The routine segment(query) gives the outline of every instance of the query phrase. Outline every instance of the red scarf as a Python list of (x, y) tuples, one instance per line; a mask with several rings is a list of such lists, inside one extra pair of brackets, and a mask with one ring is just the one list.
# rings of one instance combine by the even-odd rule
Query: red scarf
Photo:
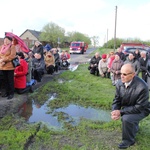
[(11, 43), (7, 45), (2, 45), (1, 50), (0, 49), (1, 54), (5, 54), (7, 50), (11, 47)]

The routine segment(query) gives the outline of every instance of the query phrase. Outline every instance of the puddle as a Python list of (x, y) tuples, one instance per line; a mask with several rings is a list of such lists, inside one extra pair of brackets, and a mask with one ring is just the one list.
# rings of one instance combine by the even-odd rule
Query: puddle
[(89, 107), (86, 108), (72, 104), (71, 103), (68, 107), (56, 109), (56, 111), (61, 112), (63, 112), (67, 114), (73, 118), (77, 121), (79, 121), (81, 117), (82, 118), (89, 119), (95, 121), (100, 121), (107, 122), (111, 120), (110, 113), (110, 111), (106, 111), (105, 109), (105, 111), (100, 109), (96, 109)]
[(76, 64), (72, 64), (69, 66), (69, 70), (73, 72), (74, 71), (78, 68), (78, 65)]
[[(33, 123), (42, 122), (48, 125), (49, 126), (56, 128), (62, 128), (63, 126), (63, 122), (71, 122), (73, 126), (74, 125), (77, 125), (80, 121), (81, 118), (90, 119), (88, 120), (98, 121), (107, 122), (111, 120), (110, 113), (110, 111), (100, 110), (102, 109), (96, 109), (89, 107), (85, 108), (77, 105), (71, 104), (66, 107), (54, 109), (52, 111), (51, 108), (46, 106), (48, 103), (55, 98), (56, 94), (55, 93), (52, 97), (41, 106), (33, 101), (32, 103), (24, 103), (23, 110), (21, 114), (21, 116), (25, 117), (26, 121), (29, 123)], [(59, 120), (58, 114), (62, 113), (60, 114), (62, 114), (65, 120)]]

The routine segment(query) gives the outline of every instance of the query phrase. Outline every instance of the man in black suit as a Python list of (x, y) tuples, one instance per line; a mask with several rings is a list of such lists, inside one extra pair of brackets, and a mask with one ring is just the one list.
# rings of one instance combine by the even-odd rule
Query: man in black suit
[(121, 69), (121, 80), (118, 81), (116, 85), (116, 92), (115, 97), (113, 101), (112, 108), (111, 117), (113, 120), (117, 120), (121, 118), (122, 122), (122, 143), (118, 144), (118, 148), (123, 149), (125, 149), (129, 147), (135, 143), (135, 138), (137, 131), (138, 133), (139, 126), (139, 122), (143, 119), (149, 115), (150, 111), (149, 92), (148, 86), (144, 80), (135, 75), (135, 70), (132, 64), (124, 64)]

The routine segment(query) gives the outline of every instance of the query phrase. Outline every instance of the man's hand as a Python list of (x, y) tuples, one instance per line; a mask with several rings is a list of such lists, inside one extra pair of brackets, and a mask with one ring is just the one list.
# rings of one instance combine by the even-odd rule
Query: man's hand
[(111, 117), (113, 120), (117, 120), (120, 119), (120, 110), (115, 110), (111, 112)]
[(104, 78), (104, 74), (100, 74), (102, 78), (103, 76)]

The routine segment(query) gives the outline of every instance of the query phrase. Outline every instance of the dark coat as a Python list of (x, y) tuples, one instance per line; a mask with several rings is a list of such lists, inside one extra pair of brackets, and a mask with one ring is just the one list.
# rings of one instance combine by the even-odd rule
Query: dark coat
[(60, 57), (59, 53), (55, 53), (54, 56), (55, 59), (55, 63), (59, 63), (60, 61)]
[(121, 110), (121, 115), (126, 114), (137, 114), (143, 112), (147, 115), (150, 113), (150, 107), (149, 96), (149, 92), (147, 84), (140, 78), (137, 76), (135, 76), (132, 81), (130, 85), (126, 88), (125, 87), (125, 86), (120, 79), (116, 86), (116, 92), (115, 97), (113, 101), (112, 108), (112, 110)]
[(42, 71), (46, 70), (45, 69), (45, 62), (43, 58), (38, 59), (34, 58), (32, 60), (32, 66), (33, 70)]
[(150, 59), (149, 59), (146, 67), (147, 71), (147, 83), (150, 91)]
[(146, 72), (147, 70), (146, 66), (147, 66), (148, 61), (148, 57), (147, 56), (145, 61), (142, 57), (140, 59), (139, 57), (140, 67), (140, 68), (142, 72)]
[(93, 65), (97, 65), (98, 67), (99, 62), (101, 59), (101, 57), (95, 58), (97, 57), (93, 56), (90, 61), (90, 66), (92, 64)]

